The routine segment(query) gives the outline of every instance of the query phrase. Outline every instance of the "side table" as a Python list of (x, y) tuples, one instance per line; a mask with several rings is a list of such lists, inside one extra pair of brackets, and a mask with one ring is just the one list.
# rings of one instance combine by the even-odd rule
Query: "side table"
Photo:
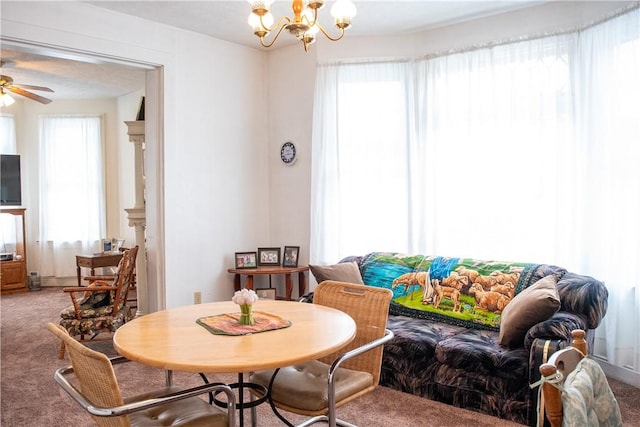
[(116, 252), (104, 252), (87, 255), (76, 255), (77, 274), (78, 286), (81, 286), (81, 268), (89, 268), (91, 271), (91, 276), (95, 276), (95, 268), (117, 266), (123, 256), (122, 252), (118, 251)]
[(234, 290), (237, 291), (241, 289), (241, 276), (246, 276), (245, 287), (249, 289), (253, 289), (253, 275), (285, 275), (285, 280), (286, 294), (285, 299), (290, 301), (292, 298), (292, 290), (293, 288), (292, 273), (298, 273), (298, 284), (299, 296), (304, 295), (306, 287), (306, 281), (305, 272), (309, 270), (309, 266), (292, 267), (270, 266), (260, 266), (256, 268), (246, 268), (238, 269), (234, 268), (228, 269), (228, 272), (234, 274)]

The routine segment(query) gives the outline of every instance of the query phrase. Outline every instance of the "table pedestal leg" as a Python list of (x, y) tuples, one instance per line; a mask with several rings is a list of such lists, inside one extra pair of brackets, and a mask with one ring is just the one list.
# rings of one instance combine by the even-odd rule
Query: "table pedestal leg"
[[(234, 291), (239, 291), (241, 288), (241, 275), (239, 274), (235, 274), (234, 279)], [(245, 286), (248, 289), (253, 289), (253, 275), (247, 275)]]
[(298, 276), (299, 297), (301, 297), (305, 294), (306, 288), (306, 277), (303, 270), (298, 273)]
[(290, 301), (292, 297), (292, 286), (293, 288), (292, 282), (292, 278), (290, 273), (286, 273), (285, 275), (286, 295), (286, 300)]

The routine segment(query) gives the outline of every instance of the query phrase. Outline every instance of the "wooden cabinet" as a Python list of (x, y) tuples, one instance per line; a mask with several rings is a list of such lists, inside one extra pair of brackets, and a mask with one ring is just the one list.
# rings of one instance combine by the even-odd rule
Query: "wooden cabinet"
[(25, 291), (29, 288), (27, 287), (26, 256), (26, 237), (25, 208), (0, 208), (0, 225), (2, 228), (2, 242), (0, 242), (0, 251), (4, 260), (0, 262), (0, 269), (1, 281), (0, 290), (2, 294), (8, 293)]

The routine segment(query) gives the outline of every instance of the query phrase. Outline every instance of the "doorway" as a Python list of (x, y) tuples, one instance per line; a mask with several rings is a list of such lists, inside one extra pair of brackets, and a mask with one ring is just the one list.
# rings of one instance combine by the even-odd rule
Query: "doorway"
[[(155, 207), (147, 212), (145, 232), (148, 236), (146, 251), (147, 301), (139, 303), (139, 309), (145, 313), (164, 307), (164, 279), (162, 242), (164, 241), (161, 224), (162, 219), (163, 153), (162, 127), (164, 111), (161, 101), (163, 89), (163, 69), (162, 65), (108, 56), (61, 47), (57, 47), (19, 40), (14, 40), (3, 37), (2, 42), (3, 59), (13, 60), (16, 65), (11, 72), (18, 77), (13, 80), (26, 82), (37, 81), (39, 85), (55, 88), (62, 88), (61, 92), (67, 92), (75, 89), (63, 85), (72, 82), (72, 86), (84, 89), (84, 97), (90, 90), (91, 85), (104, 87), (105, 78), (110, 78), (122, 86), (131, 83), (132, 77), (139, 76), (145, 99), (145, 139), (147, 148), (144, 152), (145, 187), (145, 197), (147, 204)], [(39, 57), (37, 69), (26, 69), (20, 66), (20, 56)], [(56, 97), (65, 95), (55, 94), (50, 97), (55, 101)]]

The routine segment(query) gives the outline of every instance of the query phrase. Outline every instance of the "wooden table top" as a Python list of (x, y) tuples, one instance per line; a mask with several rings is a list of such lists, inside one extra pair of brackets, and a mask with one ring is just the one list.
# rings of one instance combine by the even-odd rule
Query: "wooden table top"
[(97, 253), (87, 254), (76, 255), (76, 259), (88, 259), (93, 260), (106, 258), (115, 259), (119, 260), (123, 256), (123, 252), (119, 251), (113, 251), (109, 252), (101, 252)]
[(303, 272), (309, 270), (309, 267), (305, 265), (306, 266), (293, 267), (271, 266), (260, 266), (253, 268), (229, 268), (227, 271), (230, 273), (245, 275), (255, 275), (278, 274), (287, 274), (299, 272)]
[(236, 373), (272, 369), (318, 358), (333, 352), (351, 341), (355, 337), (356, 328), (354, 320), (344, 312), (321, 305), (286, 301), (260, 300), (254, 304), (253, 310), (274, 314), (291, 321), (291, 326), (287, 328), (240, 336), (218, 335), (212, 333), (195, 322), (199, 318), (219, 314), (240, 312), (239, 306), (231, 301), (217, 302), (180, 307), (157, 312), (134, 319), (118, 329), (113, 338), (114, 347), (118, 353), (131, 360), (150, 366), (168, 370), (210, 373)]

